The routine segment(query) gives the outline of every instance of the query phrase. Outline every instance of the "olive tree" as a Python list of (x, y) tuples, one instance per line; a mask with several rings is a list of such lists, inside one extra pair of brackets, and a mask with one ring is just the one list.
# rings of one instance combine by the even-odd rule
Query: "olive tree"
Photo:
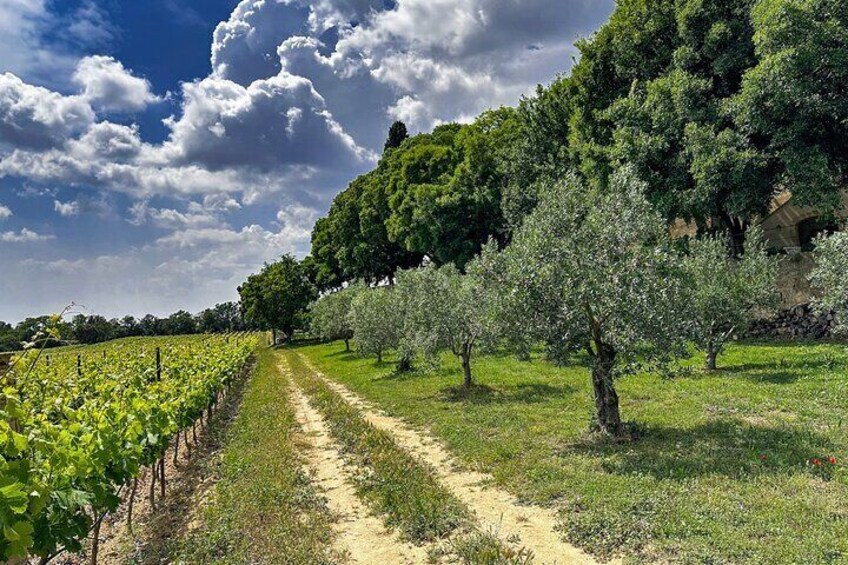
[(716, 359), (732, 336), (737, 332), (744, 331), (756, 313), (774, 306), (777, 298), (776, 283), (779, 259), (768, 254), (763, 239), (762, 230), (758, 227), (749, 228), (745, 242), (743, 255), (736, 257), (731, 253), (727, 238), (713, 235), (700, 237), (691, 241), (688, 255), (684, 257), (683, 263), (686, 282), (689, 288), (688, 302), (691, 319), (691, 337), (696, 346), (705, 353), (706, 370), (716, 370)]
[(814, 301), (814, 308), (821, 313), (835, 312), (835, 331), (843, 334), (848, 333), (848, 232), (838, 232), (828, 236), (819, 238), (816, 242), (816, 247), (814, 251), (816, 266), (811, 273), (809, 280), (820, 296)]
[(363, 289), (358, 285), (353, 285), (344, 289), (322, 296), (311, 306), (311, 328), (314, 335), (320, 338), (328, 340), (343, 340), (345, 344), (345, 350), (350, 352), (350, 341), (354, 334), (349, 314), (352, 302), (357, 292)]
[(399, 348), (403, 335), (405, 309), (400, 293), (393, 287), (378, 287), (363, 290), (355, 294), (351, 302), (349, 316), (350, 325), (356, 338), (355, 343), (358, 352), (367, 355), (376, 355), (378, 362), (382, 362), (384, 353), (388, 350)]
[(679, 256), (670, 250), (666, 225), (644, 197), (645, 184), (637, 179), (629, 167), (613, 175), (607, 188), (602, 191), (585, 185), (574, 175), (543, 190), (537, 209), (529, 215), (502, 257), (503, 286), (508, 302), (508, 322), (524, 331), (528, 338), (545, 342), (553, 356), (560, 356), (579, 351), (586, 351), (594, 393), (598, 427), (602, 432), (617, 436), (627, 435), (621, 420), (615, 381), (617, 377), (647, 366), (662, 367), (675, 355), (685, 352), (685, 317), (681, 315), (683, 296)]
[(449, 351), (460, 359), (463, 372), (463, 386), (467, 389), (473, 385), (471, 362), (475, 348), (491, 344), (497, 337), (495, 319), (492, 315), (490, 294), (477, 273), (480, 267), (473, 264), (465, 276), (453, 264), (438, 268), (432, 266), (400, 272), (398, 276), (397, 288), (404, 298), (406, 313), (404, 336), (406, 345), (410, 350), (420, 353), (426, 358), (435, 359), (440, 352)]

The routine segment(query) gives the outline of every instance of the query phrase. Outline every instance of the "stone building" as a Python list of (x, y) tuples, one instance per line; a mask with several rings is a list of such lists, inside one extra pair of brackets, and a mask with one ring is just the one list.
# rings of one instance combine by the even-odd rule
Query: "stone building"
[(772, 249), (792, 254), (811, 250), (814, 238), (823, 233), (831, 233), (839, 229), (839, 221), (848, 217), (848, 192), (843, 197), (842, 208), (834, 214), (827, 215), (812, 207), (796, 206), (788, 193), (784, 193), (776, 199), (771, 212), (761, 220), (760, 224), (763, 230), (767, 245)]

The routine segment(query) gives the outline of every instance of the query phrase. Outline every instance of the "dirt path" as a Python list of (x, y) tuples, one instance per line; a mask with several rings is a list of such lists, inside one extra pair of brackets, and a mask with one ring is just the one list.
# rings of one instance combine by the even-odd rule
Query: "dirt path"
[(328, 378), (315, 368), (308, 358), (298, 353), (303, 362), (316, 374), (322, 377), (327, 384), (353, 406), (361, 410), (365, 418), (373, 425), (392, 434), (402, 446), (434, 467), (441, 480), (462, 502), (475, 512), (483, 529), (497, 533), (503, 540), (515, 535), (520, 538), (520, 545), (533, 551), (536, 565), (593, 564), (597, 562), (577, 548), (563, 541), (555, 529), (558, 522), (554, 511), (543, 507), (522, 505), (509, 493), (496, 487), (482, 485), (493, 478), (488, 474), (458, 470), (447, 450), (435, 439), (419, 431), (412, 429), (399, 419), (388, 416), (377, 410), (346, 388)]
[[(387, 530), (380, 519), (370, 514), (359, 498), (349, 477), (338, 444), (332, 439), (320, 413), (310, 406), (304, 394), (293, 385), (291, 392), (291, 399), (295, 409), (297, 419), (305, 433), (305, 438), (309, 448), (305, 450), (313, 482), (321, 488), (328, 499), (331, 510), (342, 517), (336, 526), (337, 540), (337, 549), (347, 555), (352, 563), (387, 565), (413, 565), (427, 562), (427, 554), (424, 548), (418, 547), (401, 540), (398, 535)], [(289, 369), (285, 364), (281, 364), (280, 369), (288, 375)]]

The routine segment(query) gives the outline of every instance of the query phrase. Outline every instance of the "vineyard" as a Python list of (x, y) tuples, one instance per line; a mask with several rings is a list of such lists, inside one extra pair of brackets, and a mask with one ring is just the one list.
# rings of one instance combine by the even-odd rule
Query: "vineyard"
[(100, 346), (29, 352), (15, 360), (5, 376), (0, 411), (0, 443), (3, 461), (0, 470), (0, 522), (3, 528), (0, 553), (5, 561), (37, 555), (44, 564), (61, 552), (78, 552), (87, 536), (94, 540), (90, 549), (91, 562), (97, 562), (97, 534), (104, 516), (115, 510), (123, 499), (129, 498), (127, 524), (131, 529), (133, 500), (138, 496), (138, 478), (145, 467), (151, 471), (149, 499), (166, 494), (165, 455), (171, 445), (177, 451), (181, 438), (186, 443), (198, 421), (208, 417), (227, 389), (245, 370), (260, 340), (254, 333), (233, 335), (127, 339)]

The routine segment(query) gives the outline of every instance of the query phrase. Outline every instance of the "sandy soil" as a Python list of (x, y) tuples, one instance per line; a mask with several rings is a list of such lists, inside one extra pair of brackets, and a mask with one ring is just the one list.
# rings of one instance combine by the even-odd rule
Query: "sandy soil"
[(476, 514), (483, 530), (495, 532), (503, 539), (519, 538), (518, 544), (532, 551), (535, 557), (534, 563), (540, 565), (593, 564), (597, 562), (579, 549), (563, 541), (555, 530), (558, 522), (555, 511), (545, 508), (520, 504), (514, 496), (499, 488), (486, 484), (493, 480), (488, 474), (459, 470), (447, 451), (437, 440), (423, 432), (414, 430), (399, 419), (388, 416), (377, 410), (345, 387), (333, 381), (318, 371), (304, 355), (298, 354), (306, 365), (349, 403), (361, 411), (366, 419), (377, 428), (388, 432), (394, 436), (400, 445), (431, 465), (436, 471), (442, 483)]
[[(334, 528), (336, 533), (336, 550), (347, 556), (350, 563), (389, 565), (410, 565), (428, 562), (425, 549), (403, 541), (397, 534), (387, 530), (380, 519), (370, 514), (357, 495), (338, 445), (332, 438), (320, 413), (311, 407), (301, 391), (293, 387), (291, 391), (291, 400), (296, 411), (297, 419), (304, 431), (305, 454), (309, 465), (309, 473), (313, 482), (327, 497), (330, 509), (340, 517)], [(289, 369), (283, 364), (280, 369), (289, 374)]]

